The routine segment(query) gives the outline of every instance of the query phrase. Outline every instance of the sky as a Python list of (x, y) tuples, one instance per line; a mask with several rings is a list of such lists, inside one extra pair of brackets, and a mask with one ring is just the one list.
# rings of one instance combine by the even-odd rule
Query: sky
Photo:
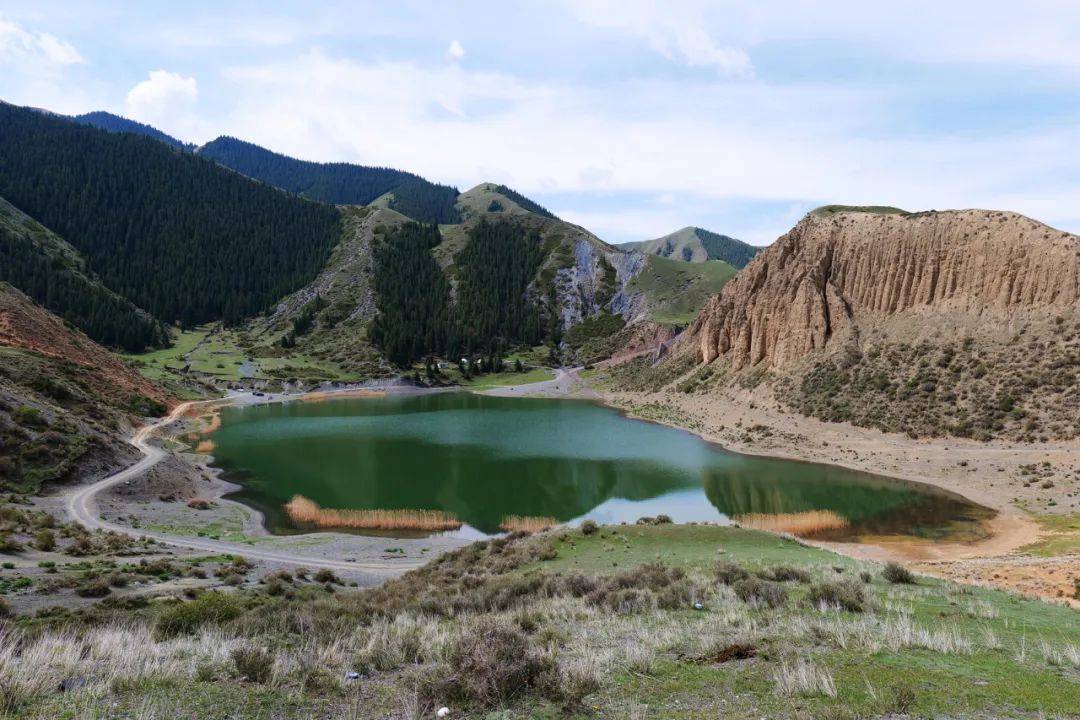
[(893, 205), (913, 210), (977, 207), (1014, 210), (1072, 232), (1080, 231), (1080, 6), (1076, 0), (732, 1), (553, 0), (549, 2), (316, 2), (33, 2), (0, 0), (0, 100), (70, 114), (105, 109), (155, 126), (181, 139), (200, 144), (226, 133), (304, 159), (399, 167), (463, 189), (485, 181), (507, 184), (611, 242), (648, 239), (692, 224), (762, 245), (772, 242), (810, 209), (828, 203)]

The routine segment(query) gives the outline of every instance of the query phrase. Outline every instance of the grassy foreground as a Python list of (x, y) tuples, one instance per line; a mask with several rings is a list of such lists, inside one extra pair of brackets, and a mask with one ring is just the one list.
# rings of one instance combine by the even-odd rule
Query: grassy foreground
[(560, 530), (473, 544), (374, 590), (347, 590), (326, 573), (270, 575), (260, 590), (229, 594), (213, 592), (162, 603), (102, 603), (80, 614), (0, 619), (0, 703), (16, 718), (432, 718), (437, 707), (449, 707), (451, 717), (714, 718), (719, 717), (1064, 717), (1080, 708), (1080, 625), (1076, 611), (985, 589), (956, 585), (848, 559), (764, 533), (733, 528), (660, 524)]

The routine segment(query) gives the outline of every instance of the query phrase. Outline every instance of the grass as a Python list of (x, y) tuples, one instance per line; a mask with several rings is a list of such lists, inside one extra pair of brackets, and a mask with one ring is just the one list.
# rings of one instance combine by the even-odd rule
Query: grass
[[(590, 534), (563, 528), (532, 537), (515, 535), (468, 546), (374, 590), (333, 592), (287, 573), (264, 579), (265, 589), (181, 604), (155, 603), (134, 611), (106, 604), (91, 617), (61, 624), (17, 619), (19, 641), (0, 645), (0, 675), (19, 704), (15, 717), (255, 718), (260, 717), (429, 717), (443, 704), (457, 717), (778, 717), (1066, 717), (1080, 705), (1080, 631), (1075, 611), (982, 588), (967, 587), (919, 576), (914, 584), (889, 584), (876, 564), (844, 558), (763, 532), (716, 526), (602, 526)], [(59, 680), (77, 675), (87, 683), (69, 694), (53, 692)], [(715, 575), (719, 559), (741, 570), (730, 586)], [(733, 587), (749, 580), (741, 596)]]
[(1021, 548), (1022, 551), (1036, 556), (1051, 557), (1080, 553), (1080, 512), (1060, 515), (1038, 515), (1034, 516), (1045, 534), (1039, 541)]
[(503, 532), (527, 532), (532, 533), (541, 532), (559, 524), (559, 521), (553, 517), (541, 517), (510, 515), (503, 518), (499, 527)]
[(719, 292), (738, 270), (724, 261), (711, 261), (700, 263), (689, 263), (651, 255), (646, 258), (646, 266), (628, 285), (629, 292), (644, 292), (649, 299), (650, 319), (661, 324), (686, 325), (694, 319), (709, 297)]
[(537, 383), (553, 379), (555, 376), (552, 370), (542, 367), (535, 367), (520, 373), (509, 371), (501, 373), (488, 374), (476, 376), (470, 380), (465, 380), (461, 382), (462, 387), (471, 390), (480, 390)]

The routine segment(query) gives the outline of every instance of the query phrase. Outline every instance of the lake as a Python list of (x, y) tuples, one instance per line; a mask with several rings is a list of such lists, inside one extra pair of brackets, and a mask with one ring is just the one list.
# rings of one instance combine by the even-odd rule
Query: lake
[(457, 533), (467, 536), (495, 535), (506, 516), (549, 516), (565, 523), (591, 519), (601, 523), (635, 522), (639, 517), (666, 514), (676, 522), (735, 522), (822, 539), (852, 541), (894, 536), (977, 537), (993, 512), (944, 491), (837, 467), (735, 454), (681, 430), (627, 418), (613, 409), (589, 401), (490, 397), (458, 391), (228, 407), (221, 412), (221, 426), (213, 435), (215, 465), (243, 489), (229, 496), (262, 512), (272, 533), (290, 533), (312, 529), (289, 519), (282, 506), (300, 494), (324, 508), (366, 510), (442, 510), (465, 523)]

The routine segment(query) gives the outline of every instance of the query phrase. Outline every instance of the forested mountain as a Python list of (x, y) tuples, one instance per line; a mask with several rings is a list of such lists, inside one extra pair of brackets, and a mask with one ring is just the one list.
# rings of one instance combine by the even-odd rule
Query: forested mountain
[(39, 304), (79, 328), (97, 342), (134, 352), (166, 344), (167, 335), (160, 322), (84, 273), (84, 259), (68, 244), (0, 197), (0, 281), (7, 281), (24, 292)]
[(387, 206), (421, 222), (453, 223), (459, 220), (455, 204), (458, 193), (456, 188), (432, 183), (414, 174), (389, 168), (363, 166), (346, 163), (321, 163), (299, 160), (232, 137), (221, 137), (198, 149), (199, 154), (245, 175), (305, 197), (339, 205), (366, 205), (387, 194)]
[(696, 227), (687, 227), (657, 239), (623, 244), (624, 248), (635, 249), (648, 254), (689, 262), (704, 262), (710, 260), (721, 260), (737, 268), (744, 267), (761, 249), (734, 238)]
[(118, 133), (131, 133), (146, 136), (160, 141), (175, 148), (183, 150), (194, 150), (194, 145), (179, 140), (151, 126), (110, 113), (102, 111), (94, 111), (73, 117), (77, 122), (111, 132)]
[(533, 281), (545, 257), (542, 238), (537, 230), (504, 221), (491, 222), (485, 218), (470, 229), (468, 242), (455, 259), (460, 279), (457, 290), (457, 313), (467, 351), (491, 352), (515, 344), (534, 345), (543, 339), (543, 325), (540, 308), (526, 299), (526, 290)]
[(133, 134), (114, 134), (28, 109), (2, 104), (0, 108), (0, 195), (59, 234), (86, 256), (90, 268), (104, 284), (164, 321), (190, 324), (219, 318), (231, 323), (264, 309), (313, 278), (340, 237), (340, 218), (336, 208), (297, 198), (224, 169), (199, 155), (177, 152), (161, 142)]
[(457, 334), (452, 317), (449, 284), (429, 250), (440, 243), (438, 226), (408, 223), (393, 228), (375, 240), (373, 248), (375, 265), (374, 282), (379, 314), (372, 323), (369, 333), (372, 342), (382, 350), (390, 361), (402, 367), (429, 354), (445, 355), (451, 343), (457, 344)]

